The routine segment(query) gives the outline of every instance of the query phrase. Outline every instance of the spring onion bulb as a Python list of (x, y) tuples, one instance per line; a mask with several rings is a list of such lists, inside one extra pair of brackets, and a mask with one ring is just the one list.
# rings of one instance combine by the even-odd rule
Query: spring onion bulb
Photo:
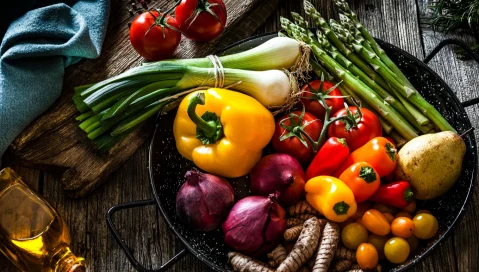
[(190, 89), (201, 87), (209, 87), (218, 86), (220, 81), (224, 87), (232, 85), (232, 89), (252, 96), (265, 106), (269, 108), (283, 108), (291, 105), (294, 95), (298, 90), (296, 77), (302, 77), (309, 70), (310, 47), (303, 43), (287, 37), (276, 37), (256, 47), (246, 51), (226, 56), (188, 59), (169, 60), (149, 63), (131, 69), (123, 73), (95, 84), (77, 87), (73, 100), (78, 110), (83, 114), (78, 117), (81, 129), (88, 133), (88, 137), (96, 142), (98, 146), (103, 148), (110, 147), (118, 140), (148, 118), (158, 113), (165, 106), (169, 107)]

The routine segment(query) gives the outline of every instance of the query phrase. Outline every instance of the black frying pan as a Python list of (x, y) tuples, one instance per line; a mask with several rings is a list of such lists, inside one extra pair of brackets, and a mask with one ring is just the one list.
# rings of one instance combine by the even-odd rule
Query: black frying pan
[[(223, 242), (223, 235), (220, 229), (210, 232), (206, 234), (188, 229), (184, 224), (180, 222), (175, 212), (175, 202), (176, 194), (184, 181), (183, 177), (186, 171), (192, 168), (193, 163), (183, 158), (176, 150), (172, 129), (172, 126), (176, 111), (157, 118), (155, 133), (151, 141), (149, 153), (149, 162), (150, 182), (154, 198), (150, 200), (139, 201), (122, 204), (112, 207), (107, 214), (107, 223), (115, 238), (125, 252), (127, 257), (135, 268), (140, 271), (165, 271), (182, 258), (189, 252), (193, 254), (216, 271), (232, 271), (228, 265), (226, 256), (228, 249)], [(111, 217), (116, 211), (146, 205), (157, 205), (166, 221), (172, 230), (185, 246), (177, 255), (156, 270), (145, 269), (134, 257), (130, 249), (121, 238), (112, 221)], [(464, 48), (479, 63), (479, 57), (460, 41), (448, 40), (442, 41), (423, 62), (406, 52), (388, 43), (378, 40), (381, 46), (423, 96), (438, 109), (460, 134), (472, 127), (464, 108), (479, 102), (478, 98), (461, 103), (446, 83), (432, 70), (426, 65), (446, 44), (455, 44)], [(418, 208), (430, 210), (437, 218), (439, 222), (439, 231), (437, 235), (417, 250), (413, 257), (403, 264), (396, 266), (389, 264), (384, 265), (384, 271), (403, 271), (413, 266), (438, 245), (451, 230), (463, 212), (476, 181), (477, 156), (476, 151), (476, 142), (473, 134), (469, 133), (464, 138), (467, 148), (460, 179), (448, 193), (438, 199), (426, 201), (418, 201)], [(276, 36), (278, 34), (265, 34), (239, 42), (222, 51), (221, 54), (230, 54), (250, 49)], [(247, 178), (238, 178), (230, 181), (237, 192), (237, 198), (246, 196), (249, 185)]]

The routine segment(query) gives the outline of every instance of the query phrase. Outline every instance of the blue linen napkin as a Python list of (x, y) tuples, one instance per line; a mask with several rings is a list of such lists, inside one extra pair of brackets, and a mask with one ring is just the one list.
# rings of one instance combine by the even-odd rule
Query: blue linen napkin
[(69, 6), (62, 1), (42, 0), (46, 6), (41, 6), (42, 1), (38, 1), (35, 9), (29, 11), (13, 21), (7, 29), (0, 46), (0, 157), (15, 138), (29, 123), (51, 106), (61, 93), (63, 82), (64, 71), (66, 67), (77, 62), (83, 58), (95, 58), (99, 56), (106, 31), (109, 14), (109, 0), (83, 0), (71, 1)]

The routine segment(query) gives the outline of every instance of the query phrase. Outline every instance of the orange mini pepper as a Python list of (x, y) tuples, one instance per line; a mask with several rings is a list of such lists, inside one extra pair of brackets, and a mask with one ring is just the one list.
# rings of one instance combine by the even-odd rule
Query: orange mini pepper
[(340, 175), (339, 179), (345, 183), (352, 191), (355, 197), (356, 203), (364, 202), (376, 192), (380, 185), (380, 178), (374, 169), (369, 163), (365, 162), (357, 162), (349, 167)]
[(383, 137), (377, 137), (372, 139), (364, 145), (350, 154), (346, 160), (339, 169), (335, 172), (334, 176), (338, 177), (349, 167), (353, 164), (357, 162), (366, 162), (370, 164), (376, 171), (380, 177), (384, 177), (393, 172), (396, 167), (397, 161), (397, 149), (390, 141)]
[(339, 179), (328, 176), (319, 176), (311, 179), (305, 184), (306, 198), (307, 202), (328, 219), (335, 222), (343, 222), (353, 215), (357, 209), (357, 205), (353, 193), (349, 187)]

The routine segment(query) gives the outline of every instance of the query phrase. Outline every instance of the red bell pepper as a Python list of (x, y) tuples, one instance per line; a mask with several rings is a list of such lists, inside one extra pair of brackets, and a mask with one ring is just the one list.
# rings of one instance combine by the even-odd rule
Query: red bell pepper
[(345, 139), (343, 138), (330, 137), (324, 144), (316, 155), (311, 163), (307, 169), (305, 176), (307, 181), (308, 180), (317, 176), (323, 176), (321, 175), (329, 176), (344, 162), (349, 155), (349, 147), (348, 147)]
[(411, 189), (410, 184), (406, 181), (400, 181), (380, 186), (376, 192), (368, 199), (374, 202), (393, 206), (402, 209), (409, 205), (410, 202), (414, 199), (414, 195)]

